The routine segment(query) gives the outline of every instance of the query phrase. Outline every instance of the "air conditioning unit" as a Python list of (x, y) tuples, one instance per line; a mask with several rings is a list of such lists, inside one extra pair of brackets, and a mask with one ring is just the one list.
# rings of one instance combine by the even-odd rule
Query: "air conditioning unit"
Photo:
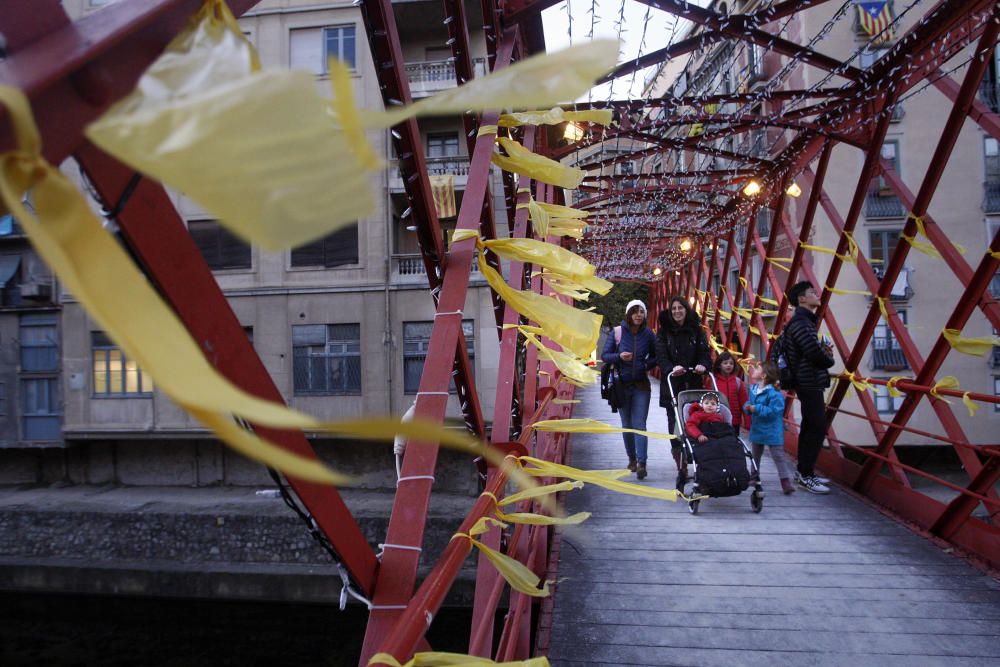
[(52, 289), (50, 284), (37, 282), (29, 282), (20, 284), (20, 288), (21, 298), (26, 299), (40, 301), (50, 301), (52, 297)]

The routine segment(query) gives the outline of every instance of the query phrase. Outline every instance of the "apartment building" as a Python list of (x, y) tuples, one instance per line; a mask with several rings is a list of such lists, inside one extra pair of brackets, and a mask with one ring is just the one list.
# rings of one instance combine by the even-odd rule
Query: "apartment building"
[[(1000, 152), (997, 141), (967, 119), (928, 212), (954, 242), (969, 249), (968, 259), (974, 264), (1000, 225)], [(747, 42), (720, 42), (688, 57), (681, 73), (662, 67), (656, 76), (650, 76), (646, 94), (651, 97), (749, 92), (773, 85), (775, 90), (807, 89), (819, 85), (839, 87), (845, 80), (812, 67), (789, 64), (789, 58)], [(878, 45), (862, 24), (855, 4), (822, 3), (764, 28), (782, 32), (800, 44), (822, 34), (812, 48), (861, 69), (868, 68), (934, 4), (930, 2), (902, 3), (889, 1), (888, 8), (894, 22), (892, 37)], [(932, 347), (964, 289), (943, 262), (911, 248), (904, 269), (891, 291), (891, 300), (923, 355)], [(882, 152), (913, 193), (918, 189), (953, 103), (933, 85), (912, 90), (895, 106)], [(869, 185), (854, 237), (877, 275), (897, 245), (909, 211), (884, 177), (876, 177)], [(937, 376), (955, 375), (963, 390), (1000, 396), (1000, 347), (979, 358), (952, 352)], [(839, 143), (832, 153), (824, 188), (839, 217), (846, 217), (866, 155), (858, 149)], [(858, 370), (862, 375), (886, 379), (896, 376), (912, 377), (919, 370), (911, 367), (888, 326), (881, 320)], [(772, 126), (716, 140), (715, 147), (761, 158), (779, 153), (791, 134)], [(972, 416), (954, 400), (953, 413), (971, 443), (995, 443), (1000, 408), (985, 404)], [(851, 346), (871, 305), (871, 296), (834, 294), (829, 305)], [(774, 255), (790, 257), (794, 247), (774, 223), (772, 210), (765, 207), (736, 230), (736, 246), (742, 251), (747, 225), (755, 224), (762, 240), (777, 232)], [(664, 159), (667, 172), (733, 168), (731, 161), (689, 151), (646, 160)], [(847, 444), (870, 445), (875, 442), (870, 423), (842, 414), (835, 423), (838, 438)], [(811, 244), (833, 249), (840, 240), (822, 206), (812, 227)], [(979, 97), (994, 110), (1000, 109), (1000, 67), (995, 53)], [(943, 434), (943, 427), (925, 400), (907, 424), (914, 429)], [(890, 421), (903, 399), (891, 397), (884, 387), (876, 387), (872, 394), (881, 420)], [(756, 0), (712, 3), (710, 8), (722, 14), (752, 12), (763, 4)], [(788, 197), (785, 214), (794, 232), (800, 230), (807, 200)], [(862, 291), (866, 287), (854, 267), (846, 263), (837, 282), (837, 288)], [(997, 334), (978, 310), (962, 333), (974, 337)], [(812, 267), (820, 280), (828, 275), (832, 256), (811, 252)], [(960, 84), (971, 47), (951, 61), (949, 76)], [(912, 432), (903, 432), (899, 445), (933, 445), (941, 442)], [(766, 115), (779, 109), (780, 100), (761, 101), (743, 112)], [(731, 294), (735, 291), (740, 268), (733, 262), (721, 274)], [(762, 258), (751, 252), (749, 284), (757, 286), (762, 268)], [(843, 404), (844, 409), (861, 413), (860, 403), (852, 390)], [(699, 287), (718, 293), (720, 275)], [(686, 137), (691, 129), (686, 125), (672, 128), (673, 136)], [(719, 112), (736, 112), (740, 105), (726, 103)], [(775, 271), (779, 284), (784, 285), (785, 273)], [(1000, 293), (1000, 278), (994, 281), (994, 293)], [(762, 296), (773, 298), (769, 285)], [(711, 243), (702, 246), (707, 258)]]
[[(370, 132), (369, 140), (388, 166), (371, 177), (379, 202), (371, 217), (310, 244), (282, 253), (269, 253), (238, 240), (190, 200), (174, 192), (171, 198), (260, 357), (291, 406), (325, 419), (404, 412), (416, 397), (435, 311), (388, 132)], [(107, 337), (37, 259), (14, 222), (0, 221), (0, 278), (4, 279), (0, 312), (0, 445), (5, 463), (0, 481), (199, 485), (261, 483), (267, 473), (211, 440), (208, 432), (157, 390), (153, 381)], [(238, 21), (266, 68), (295, 68), (314, 72), (318, 90), (329, 96), (326, 58), (337, 56), (351, 67), (355, 98), (362, 108), (381, 109), (383, 104), (359, 8), (349, 0), (264, 0)], [(421, 0), (393, 2), (414, 100), (457, 85), (441, 3)], [(481, 397), (484, 418), (491, 420), (498, 361), (497, 332), (489, 290), (474, 265), (462, 324)], [(455, 206), (441, 212), (443, 230), (453, 229), (467, 179), (469, 158), (460, 116), (421, 120), (420, 128), (430, 172), (452, 183)], [(74, 19), (104, 9), (110, 0), (65, 0), (64, 7)], [(485, 73), (485, 43), (473, 40), (478, 73)], [(63, 169), (86, 185), (72, 161)], [(494, 175), (493, 194), (503, 201), (499, 177)], [(449, 414), (461, 418), (457, 397), (452, 399)], [(478, 3), (466, 3), (470, 18), (481, 12)], [(352, 458), (350, 465), (368, 466)]]

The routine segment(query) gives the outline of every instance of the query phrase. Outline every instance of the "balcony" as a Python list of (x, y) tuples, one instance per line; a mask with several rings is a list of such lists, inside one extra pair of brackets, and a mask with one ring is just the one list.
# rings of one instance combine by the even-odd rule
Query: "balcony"
[(983, 211), (987, 213), (1000, 213), (1000, 181), (988, 181), (984, 183)]
[(891, 335), (883, 336), (876, 335), (873, 339), (872, 346), (872, 354), (870, 364), (873, 370), (896, 371), (900, 371), (908, 368), (908, 364), (898, 342)]
[[(469, 158), (465, 156), (449, 156), (445, 157), (424, 158), (429, 175), (454, 175), (454, 186), (456, 190), (464, 190), (467, 183), (469, 171)], [(391, 192), (404, 192), (405, 184), (399, 173), (398, 168), (390, 169), (389, 188)], [(394, 168), (396, 162), (394, 159)]]
[[(395, 254), (391, 256), (392, 264), (392, 273), (391, 280), (393, 284), (409, 284), (426, 286), (427, 282), (425, 266), (421, 254)], [(486, 282), (480, 272), (477, 260), (474, 257), (470, 271), (470, 278), (472, 282)]]
[(981, 101), (988, 106), (995, 113), (1000, 113), (1000, 87), (994, 79), (988, 74), (983, 79), (980, 88), (980, 92), (979, 96)]
[(888, 193), (883, 190), (872, 190), (867, 194), (865, 212), (866, 218), (870, 219), (891, 218), (902, 218), (906, 215), (904, 208), (898, 197)]
[[(426, 97), (443, 90), (457, 87), (457, 82), (454, 64), (453, 60), (442, 60), (407, 63), (405, 67), (406, 75), (410, 86), (411, 98), (416, 99)], [(486, 72), (485, 58), (478, 58), (473, 60), (473, 66), (476, 77), (484, 76)]]

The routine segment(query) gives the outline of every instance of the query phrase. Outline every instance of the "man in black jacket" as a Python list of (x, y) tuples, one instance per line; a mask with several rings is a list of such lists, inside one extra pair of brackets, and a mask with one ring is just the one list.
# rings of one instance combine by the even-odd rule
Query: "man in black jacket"
[(829, 493), (828, 480), (815, 475), (814, 466), (821, 449), (826, 429), (824, 390), (830, 386), (830, 377), (827, 369), (834, 365), (832, 346), (828, 343), (821, 343), (818, 336), (816, 311), (820, 304), (820, 297), (814, 286), (809, 281), (802, 281), (792, 286), (788, 293), (789, 302), (796, 306), (793, 316), (785, 328), (788, 342), (788, 361), (795, 380), (795, 389), (799, 400), (802, 416), (799, 435), (797, 483), (807, 491), (817, 494)]

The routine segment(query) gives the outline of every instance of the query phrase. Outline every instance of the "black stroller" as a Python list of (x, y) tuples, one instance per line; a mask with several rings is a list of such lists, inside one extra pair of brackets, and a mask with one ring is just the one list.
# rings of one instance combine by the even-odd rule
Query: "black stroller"
[[(696, 496), (723, 497), (738, 495), (752, 486), (750, 501), (753, 512), (758, 513), (762, 511), (764, 494), (760, 481), (758, 467), (748, 446), (739, 436), (738, 430), (733, 437), (698, 443), (687, 435), (685, 427), (692, 405), (700, 400), (707, 390), (684, 390), (676, 394), (672, 376), (668, 376), (668, 383), (681, 445), (680, 463), (676, 483), (676, 489), (687, 496), (697, 498), (689, 501), (689, 509), (692, 514), (698, 514), (700, 499)], [(727, 425), (732, 424), (732, 414), (725, 396), (719, 393), (720, 411)], [(687, 467), (689, 463), (694, 465), (694, 477), (688, 478)], [(717, 387), (714, 375), (710, 375), (713, 385)], [(689, 492), (685, 490), (689, 482), (693, 484)], [(695, 369), (686, 369), (691, 373)]]

